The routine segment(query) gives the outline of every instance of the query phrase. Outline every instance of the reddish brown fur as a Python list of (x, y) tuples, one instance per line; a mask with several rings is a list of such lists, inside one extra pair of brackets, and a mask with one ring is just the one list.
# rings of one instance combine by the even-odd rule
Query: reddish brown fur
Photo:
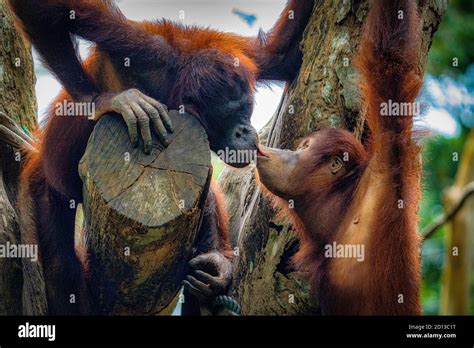
[[(296, 48), (300, 42), (293, 37), (301, 35), (312, 8), (313, 1), (289, 1), (280, 18), (268, 36), (262, 33), (258, 39), (248, 38), (203, 28), (181, 26), (167, 20), (140, 22), (128, 21), (115, 7), (112, 1), (82, 0), (50, 1), (44, 6), (37, 1), (9, 0), (15, 12), (22, 20), (25, 31), (45, 57), (47, 63), (53, 65), (57, 60), (60, 68), (65, 61), (74, 66), (68, 65), (69, 71), (62, 74), (61, 68), (54, 71), (62, 81), (68, 91), (63, 91), (51, 105), (46, 128), (38, 131), (36, 135), (40, 144), (40, 152), (31, 155), (23, 173), (23, 178), (30, 178), (40, 162), (44, 170), (44, 174), (53, 187), (67, 196), (76, 198), (81, 195), (80, 191), (71, 189), (71, 182), (78, 188), (80, 183), (76, 168), (94, 124), (79, 116), (65, 120), (54, 115), (54, 105), (63, 101), (90, 101), (96, 93), (118, 92), (135, 87), (135, 82), (122, 77), (133, 73), (116, 71), (110, 54), (122, 56), (156, 57), (157, 70), (163, 61), (167, 64), (177, 59), (185, 60), (214, 49), (218, 52), (224, 52), (238, 59), (245, 69), (238, 70), (253, 91), (257, 79), (293, 79), (298, 68), (301, 52)], [(51, 21), (68, 24), (69, 10), (75, 10), (77, 25), (70, 30), (98, 44), (84, 64), (76, 60), (76, 53), (71, 51), (56, 52), (51, 46), (51, 41), (61, 40), (46, 30)], [(189, 80), (184, 80), (173, 86), (174, 81), (165, 80), (156, 85), (155, 98), (172, 108), (176, 108), (183, 103), (182, 94), (191, 95), (196, 98), (222, 91), (208, 91), (198, 90), (206, 87)], [(212, 79), (212, 71), (199, 65), (190, 67), (193, 74), (199, 69), (204, 68), (201, 75), (207, 75)], [(289, 21), (288, 14), (290, 10), (305, 17)], [(187, 105), (189, 113), (199, 114), (192, 105)], [(46, 28), (45, 33), (37, 32), (38, 28)], [(165, 41), (155, 40), (159, 34)], [(229, 75), (228, 85), (234, 84)], [(43, 41), (43, 35), (51, 39)], [(32, 7), (36, 12), (31, 15)]]
[[(233, 145), (238, 149), (255, 150), (257, 134), (250, 125), (255, 84), (260, 80), (278, 80), (289, 81), (295, 78), (301, 63), (301, 53), (298, 45), (312, 9), (314, 0), (290, 0), (277, 24), (268, 36), (262, 33), (258, 38), (249, 38), (202, 28), (185, 26), (165, 20), (142, 22), (129, 21), (110, 0), (8, 0), (25, 32), (46, 63), (65, 88), (50, 106), (46, 126), (37, 132), (38, 151), (29, 153), (22, 174), (23, 195), (31, 196), (34, 209), (24, 207), (22, 214), (32, 214), (35, 226), (23, 226), (23, 229), (37, 229), (44, 262), (50, 312), (56, 314), (77, 313), (78, 309), (66, 302), (64, 294), (76, 293), (82, 271), (73, 250), (74, 210), (69, 209), (68, 200), (82, 201), (82, 185), (77, 168), (94, 125), (86, 116), (60, 117), (55, 115), (55, 104), (67, 101), (95, 103), (98, 116), (110, 111), (110, 97), (130, 89), (136, 89), (173, 109), (178, 109), (182, 104), (188, 112), (198, 117), (205, 129), (212, 149)], [(197, 247), (203, 254), (215, 249), (230, 258), (231, 252), (228, 236), (227, 218), (221, 194), (215, 185), (211, 185)], [(83, 63), (78, 57), (70, 34), (79, 36), (95, 44), (89, 58)], [(247, 134), (248, 142), (230, 142), (239, 127), (245, 127), (237, 138), (246, 138), (241, 134)], [(288, 20), (289, 10), (294, 10), (294, 20)], [(125, 67), (123, 61), (130, 58), (131, 66)], [(236, 57), (240, 64), (234, 65)]]
[[(341, 130), (325, 129), (312, 134), (301, 142), (309, 141), (308, 147), (294, 152), (292, 161), (285, 160), (289, 154), (267, 149), (269, 155), (257, 164), (262, 183), (282, 198), (275, 198), (275, 203), (294, 224), (300, 239), (300, 249), (294, 259), (296, 267), (310, 272), (312, 287), (325, 314), (369, 314), (412, 315), (422, 313), (419, 300), (420, 282), (420, 241), (417, 231), (417, 214), (420, 195), (420, 176), (419, 149), (412, 137), (413, 115), (397, 116), (381, 116), (381, 103), (391, 100), (395, 102), (414, 102), (421, 86), (421, 79), (417, 70), (420, 52), (419, 40), (420, 24), (415, 0), (377, 0), (372, 3), (357, 61), (362, 80), (361, 85), (365, 116), (370, 130), (369, 144), (365, 150), (351, 133)], [(365, 262), (358, 262), (352, 258), (327, 258), (324, 254), (325, 246), (334, 242), (340, 245), (365, 245)], [(336, 156), (342, 157), (345, 152), (349, 155), (341, 170), (332, 176), (329, 168)], [(291, 165), (295, 168), (284, 178), (271, 168), (275, 166)], [(287, 199), (294, 199), (294, 210), (288, 207)], [(403, 10), (404, 20), (397, 19), (399, 9)], [(285, 185), (277, 184), (286, 178), (289, 182)], [(403, 295), (403, 303), (399, 303), (399, 295)], [(399, 207), (400, 199), (404, 207)]]
[(211, 184), (212, 186), (212, 191), (215, 195), (216, 209), (217, 222), (218, 230), (218, 244), (219, 248), (218, 249), (223, 251), (224, 255), (230, 258), (233, 254), (229, 236), (229, 220), (225, 202), (225, 197), (219, 185), (213, 181)]

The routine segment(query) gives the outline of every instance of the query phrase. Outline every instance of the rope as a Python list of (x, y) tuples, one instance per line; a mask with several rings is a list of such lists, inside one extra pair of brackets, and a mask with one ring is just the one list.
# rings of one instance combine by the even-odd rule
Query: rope
[(241, 314), (241, 308), (237, 301), (231, 297), (226, 295), (219, 295), (214, 299), (212, 303), (213, 307), (221, 306), (233, 312), (235, 315), (240, 316)]

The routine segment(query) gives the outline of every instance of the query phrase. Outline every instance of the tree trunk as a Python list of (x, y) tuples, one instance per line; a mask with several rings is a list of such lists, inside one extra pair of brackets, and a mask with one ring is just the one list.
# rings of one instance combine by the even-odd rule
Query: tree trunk
[(185, 275), (199, 227), (212, 173), (210, 150), (205, 131), (196, 119), (190, 115), (183, 115), (171, 110), (170, 114), (175, 130), (170, 146), (163, 149), (156, 147), (150, 156), (145, 156), (140, 148), (132, 149), (124, 122), (115, 116), (107, 116), (101, 119), (94, 129), (79, 167), (80, 174), (84, 184), (85, 239), (88, 256), (89, 284), (92, 291), (94, 305), (100, 314), (143, 314), (171, 314)]
[[(301, 44), (304, 56), (299, 76), (283, 97), (276, 114), (261, 133), (261, 142), (271, 147), (294, 148), (300, 138), (316, 130), (327, 127), (339, 127), (349, 129), (361, 140), (364, 135), (364, 123), (359, 114), (360, 103), (357, 82), (357, 73), (353, 64), (353, 58), (358, 46), (363, 22), (369, 8), (367, 1), (328, 0), (317, 2)], [(310, 293), (305, 273), (294, 271), (290, 260), (298, 248), (298, 242), (291, 226), (277, 219), (274, 210), (255, 184), (254, 168), (241, 171), (225, 170), (219, 180), (225, 193), (228, 209), (232, 212), (231, 225), (232, 242), (237, 246), (234, 279), (231, 294), (241, 304), (243, 315), (300, 315), (318, 313), (318, 307)], [(424, 21), (422, 46), (423, 58), (420, 62), (420, 69), (424, 68), (428, 49), (441, 17), (446, 9), (446, 0), (420, 1), (420, 12)]]
[[(31, 130), (36, 127), (36, 104), (34, 87), (35, 83), (31, 50), (28, 44), (14, 26), (12, 13), (7, 6), (5, 0), (0, 0), (0, 112), (10, 116), (14, 121), (25, 129)], [(0, 248), (6, 248), (10, 245), (18, 245), (21, 239), (16, 210), (16, 198), (21, 157), (20, 153), (6, 144), (0, 143)], [(17, 315), (22, 313), (22, 288), (23, 284), (22, 271), (22, 260), (15, 258), (2, 258), (0, 260), (0, 315)], [(29, 259), (23, 261), (32, 263)]]
[[(451, 221), (446, 225), (446, 248), (445, 265), (443, 270), (440, 314), (445, 315), (468, 315), (470, 307), (470, 294), (472, 263), (471, 238), (474, 231), (474, 199), (471, 195)], [(450, 211), (454, 203), (458, 201), (464, 187), (469, 183), (474, 181), (474, 129), (472, 129), (464, 146), (462, 157), (456, 176), (454, 185), (445, 192), (444, 199), (445, 211)]]

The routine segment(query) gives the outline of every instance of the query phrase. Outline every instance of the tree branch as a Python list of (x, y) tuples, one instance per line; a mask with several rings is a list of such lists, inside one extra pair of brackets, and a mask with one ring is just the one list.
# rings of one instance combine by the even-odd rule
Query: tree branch
[(453, 208), (446, 214), (442, 214), (426, 227), (422, 233), (423, 241), (431, 237), (432, 234), (441, 226), (449, 221), (457, 214), (464, 204), (469, 196), (474, 193), (474, 180), (464, 187), (459, 200), (455, 203)]

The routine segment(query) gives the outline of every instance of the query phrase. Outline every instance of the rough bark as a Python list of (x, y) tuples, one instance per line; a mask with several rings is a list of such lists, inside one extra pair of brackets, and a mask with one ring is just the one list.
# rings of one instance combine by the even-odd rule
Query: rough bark
[[(12, 12), (7, 8), (5, 0), (0, 0), (0, 111), (10, 116), (14, 121), (25, 129), (31, 130), (36, 127), (36, 104), (34, 87), (35, 83), (31, 51), (30, 47), (13, 24)], [(12, 148), (6, 144), (0, 143), (0, 245), (13, 244), (19, 244), (21, 239), (16, 211), (16, 197), (18, 186), (18, 179), (21, 162), (21, 156), (17, 149)], [(22, 259), (12, 259), (0, 258), (0, 315), (22, 314), (22, 288), (23, 284), (22, 271)]]
[(85, 241), (89, 260), (88, 266), (90, 277), (89, 284), (93, 292), (93, 300), (100, 314), (171, 314), (182, 281), (184, 277), (202, 215), (202, 209), (209, 186), (212, 171), (209, 146), (205, 131), (193, 116), (172, 111), (170, 115), (174, 123), (175, 131), (171, 144), (164, 149), (155, 142), (155, 148), (150, 156), (144, 155), (140, 148), (132, 149), (124, 122), (115, 116), (107, 116), (99, 121), (95, 128), (79, 167), (84, 186)]
[[(303, 39), (301, 46), (304, 54), (303, 63), (298, 77), (285, 94), (274, 117), (261, 133), (261, 141), (268, 146), (284, 148), (294, 148), (300, 138), (313, 131), (327, 127), (341, 127), (351, 130), (360, 140), (364, 134), (364, 123), (359, 114), (360, 105), (356, 71), (353, 64), (353, 58), (358, 46), (363, 22), (368, 10), (368, 1), (328, 0), (317, 2)], [(305, 274), (294, 270), (290, 260), (299, 245), (291, 226), (276, 218), (274, 210), (255, 184), (254, 168), (241, 171), (225, 170), (219, 180), (224, 190), (228, 207), (233, 214), (231, 221), (232, 240), (240, 255), (236, 259), (234, 279), (231, 294), (241, 304), (243, 315), (295, 315), (318, 313), (317, 305), (311, 296)], [(446, 0), (420, 1), (420, 12), (423, 19), (423, 39), (421, 49), (423, 54), (419, 69), (424, 69), (429, 45), (446, 8)]]
[[(474, 199), (472, 195), (466, 201), (461, 209), (446, 226), (446, 246), (445, 265), (443, 270), (440, 314), (445, 315), (468, 315), (470, 307), (470, 291), (472, 271), (472, 254), (471, 247), (472, 233), (474, 230)], [(463, 189), (466, 185), (474, 180), (474, 129), (472, 129), (464, 146), (462, 157), (456, 177), (454, 185), (445, 192), (444, 199), (445, 211), (449, 211), (462, 194)]]

